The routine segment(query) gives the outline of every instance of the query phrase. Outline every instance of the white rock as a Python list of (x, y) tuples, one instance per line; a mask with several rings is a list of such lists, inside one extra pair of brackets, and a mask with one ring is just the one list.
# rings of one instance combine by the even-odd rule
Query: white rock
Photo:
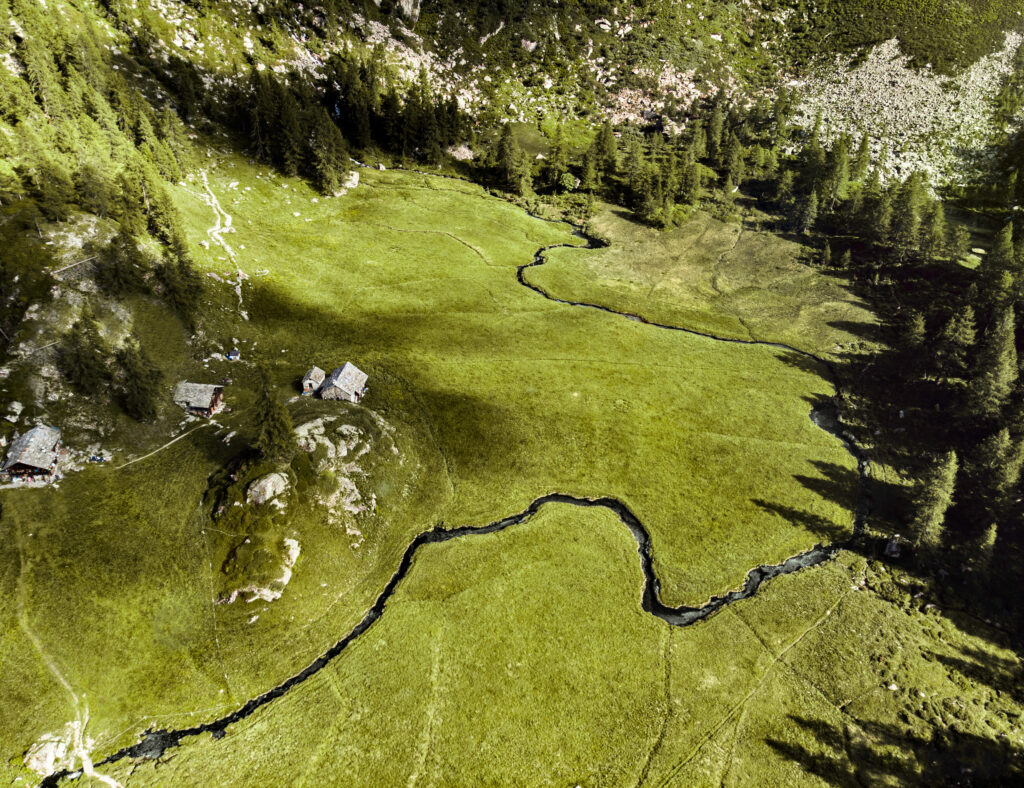
[(289, 485), (287, 477), (281, 473), (272, 473), (258, 479), (251, 483), (247, 491), (247, 500), (250, 504), (261, 505), (275, 498), (287, 490)]

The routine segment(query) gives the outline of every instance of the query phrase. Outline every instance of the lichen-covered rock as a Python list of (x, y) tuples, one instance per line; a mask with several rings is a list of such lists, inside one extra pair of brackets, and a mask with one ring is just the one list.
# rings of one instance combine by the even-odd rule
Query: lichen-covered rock
[(247, 491), (247, 499), (250, 504), (259, 505), (264, 504), (280, 495), (288, 489), (290, 483), (283, 473), (272, 473), (262, 477), (251, 483)]

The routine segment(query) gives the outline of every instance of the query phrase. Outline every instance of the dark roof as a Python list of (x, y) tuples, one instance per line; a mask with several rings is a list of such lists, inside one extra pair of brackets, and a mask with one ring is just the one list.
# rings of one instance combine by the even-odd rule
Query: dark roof
[(49, 471), (57, 459), (56, 447), (60, 439), (60, 430), (41, 424), (18, 437), (13, 441), (2, 469), (6, 470), (16, 465), (22, 465), (39, 469)]

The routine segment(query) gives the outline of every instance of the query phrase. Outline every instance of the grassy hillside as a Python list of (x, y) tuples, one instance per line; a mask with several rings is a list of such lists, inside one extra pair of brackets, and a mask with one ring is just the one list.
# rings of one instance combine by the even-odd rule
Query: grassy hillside
[(1000, 690), (1020, 663), (981, 622), (953, 621), (911, 599), (905, 579), (852, 558), (776, 581), (753, 601), (691, 628), (675, 629), (640, 612), (637, 603), (641, 583), (631, 538), (609, 514), (554, 508), (502, 534), (431, 547), (423, 553), (382, 620), (327, 669), (215, 740), (205, 735), (187, 740), (165, 763), (119, 764), (109, 772), (136, 785), (205, 784), (220, 782), (227, 769), (239, 783), (312, 785), (328, 773), (346, 781), (422, 785), (535, 784), (548, 781), (576, 785), (923, 784), (945, 783), (950, 776), (969, 785), (1019, 773), (1020, 733), (1013, 722), (1021, 710), (1019, 694)]
[[(103, 752), (155, 722), (174, 725), (181, 710), (209, 718), (272, 685), (309, 662), (357, 620), (390, 575), (412, 535), (437, 523), (481, 525), (523, 508), (534, 498), (554, 490), (585, 496), (617, 495), (639, 514), (653, 534), (656, 570), (666, 602), (697, 604), (740, 583), (748, 570), (849, 532), (854, 463), (838, 441), (811, 424), (808, 404), (831, 393), (826, 380), (786, 365), (772, 350), (724, 345), (546, 301), (515, 282), (515, 266), (530, 261), (538, 247), (572, 240), (565, 226), (536, 220), (468, 184), (407, 174), (364, 171), (361, 185), (343, 197), (325, 199), (295, 179), (282, 179), (234, 157), (216, 157), (208, 174), (173, 190), (198, 269), (219, 276), (206, 284), (204, 356), (237, 340), (243, 362), (190, 362), (198, 379), (234, 378), (226, 396), (233, 412), (148, 459), (119, 470), (117, 464), (145, 452), (121, 450), (114, 465), (69, 479), (57, 489), (5, 491), (2, 527), (21, 552), (7, 557), (21, 592), (4, 607), (10, 628), (33, 635), (9, 656), (19, 683), (37, 660), (48, 657), (89, 711), (89, 735)], [(296, 486), (283, 509), (210, 519), (214, 502), (202, 492), (216, 465), (244, 447), (253, 434), (254, 361), (264, 363), (285, 397), (309, 365), (333, 366), (351, 359), (371, 374), (371, 394), (360, 409), (300, 401), (290, 406), (295, 425), (333, 415), (373, 437), (366, 457), (317, 475), (296, 462), (287, 471)], [(280, 601), (211, 605), (234, 589), (267, 582), (281, 564), (286, 539), (297, 540), (302, 552)], [(66, 711), (10, 720), (4, 751), (16, 753), (69, 719)], [(355, 484), (368, 511), (332, 517), (315, 491), (338, 489), (342, 475)], [(104, 643), (141, 629), (147, 633), (124, 660), (99, 660)], [(219, 220), (209, 204), (212, 192), (235, 231), (223, 236), (235, 258), (206, 231)], [(195, 679), (183, 683), (153, 681), (185, 656)], [(241, 305), (231, 284), (241, 269)], [(70, 517), (72, 511), (97, 512), (89, 521)]]

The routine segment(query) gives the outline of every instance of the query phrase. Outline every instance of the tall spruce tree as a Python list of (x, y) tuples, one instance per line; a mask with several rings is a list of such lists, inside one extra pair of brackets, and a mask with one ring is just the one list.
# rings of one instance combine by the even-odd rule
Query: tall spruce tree
[(944, 377), (948, 379), (963, 379), (967, 373), (969, 359), (976, 341), (975, 314), (972, 306), (967, 304), (952, 315), (939, 333), (935, 347)]
[(121, 396), (122, 405), (129, 416), (139, 421), (152, 420), (156, 416), (163, 375), (135, 340), (130, 340), (118, 353), (117, 357), (120, 368), (118, 388)]
[(999, 417), (1011, 394), (1018, 375), (1014, 313), (1010, 307), (1003, 307), (996, 316), (994, 323), (983, 339), (970, 386), (969, 398), (970, 410), (978, 419), (993, 420)]
[(958, 465), (957, 456), (954, 451), (948, 451), (931, 464), (918, 485), (913, 504), (914, 513), (912, 524), (917, 544), (923, 549), (934, 555), (942, 548), (946, 515), (953, 501)]
[(72, 385), (82, 393), (88, 395), (95, 395), (103, 388), (109, 377), (105, 361), (107, 354), (106, 345), (100, 334), (98, 324), (91, 310), (87, 308), (60, 342), (58, 349), (58, 363), (61, 371)]

